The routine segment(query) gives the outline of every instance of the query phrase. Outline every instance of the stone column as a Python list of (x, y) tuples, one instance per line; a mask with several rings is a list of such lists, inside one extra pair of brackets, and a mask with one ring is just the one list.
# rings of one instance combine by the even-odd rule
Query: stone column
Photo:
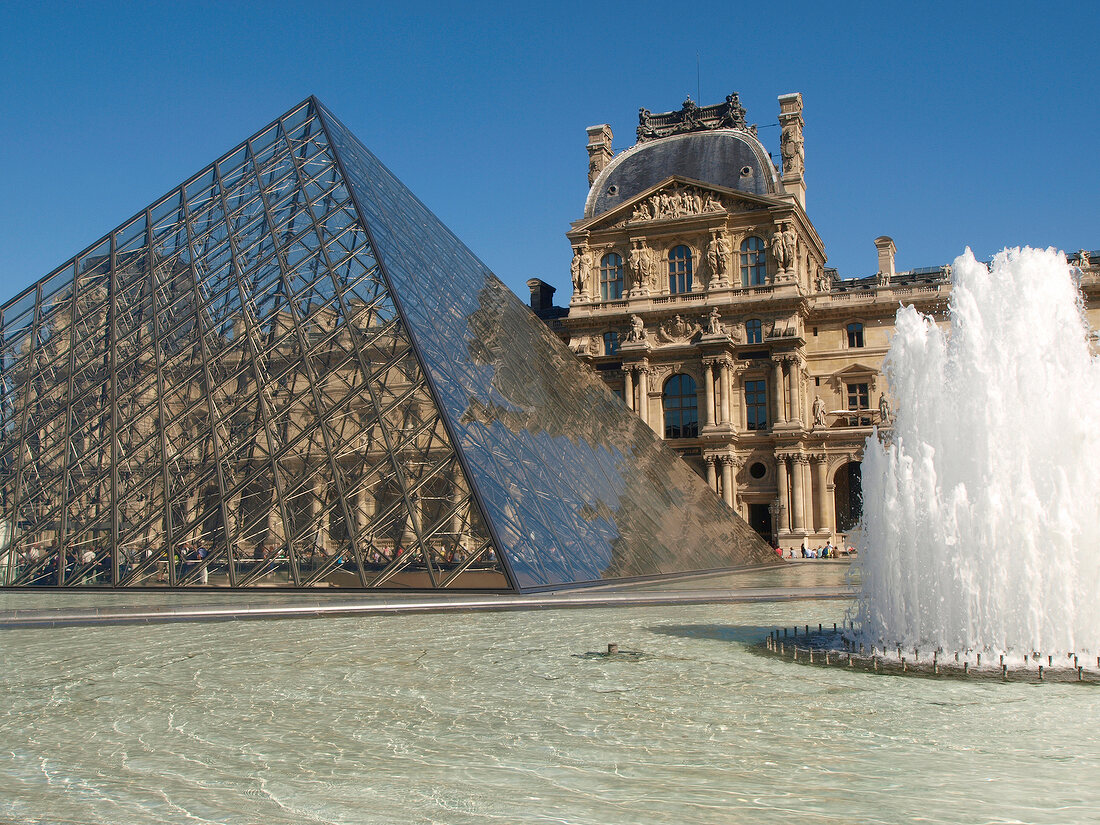
[(773, 401), (774, 405), (773, 424), (781, 424), (785, 423), (785, 403), (783, 385), (784, 383), (782, 361), (777, 359), (773, 361)]
[(791, 357), (787, 359), (788, 367), (788, 378), (789, 382), (788, 397), (790, 401), (790, 421), (801, 421), (800, 388), (800, 371), (799, 362), (797, 357)]
[(716, 457), (712, 455), (704, 456), (704, 461), (706, 468), (706, 478), (708, 485), (713, 491), (718, 492), (718, 486), (716, 470)]
[(639, 408), (640, 416), (645, 423), (649, 424), (648, 407), (648, 364), (643, 364), (639, 369), (638, 381), (639, 391)]
[(745, 424), (743, 412), (744, 402), (744, 395), (741, 383), (740, 376), (741, 370), (731, 366), (730, 375), (730, 389), (731, 423), (736, 431), (740, 432), (745, 430)]
[(781, 507), (779, 515), (779, 532), (790, 532), (790, 522), (789, 515), (791, 511), (788, 490), (787, 463), (787, 456), (783, 454), (777, 454), (776, 459), (777, 495)]
[(733, 470), (734, 468), (734, 460), (733, 456), (725, 455), (721, 456), (722, 468), (722, 496), (724, 501), (731, 509), (735, 507), (735, 486)]
[(706, 426), (710, 426), (714, 425), (714, 382), (713, 361), (710, 359), (703, 359), (705, 397), (705, 415), (704, 422)]
[(730, 364), (728, 359), (723, 358), (720, 362), (720, 392), (721, 414), (721, 423), (727, 425), (731, 423), (730, 418)]
[(793, 527), (794, 531), (801, 531), (805, 529), (804, 508), (804, 467), (806, 463), (806, 456), (799, 455), (792, 457), (792, 476), (793, 488), (792, 493)]
[(624, 372), (625, 378), (624, 397), (628, 408), (632, 410), (636, 409), (634, 394), (634, 368), (630, 366), (624, 366)]
[(829, 531), (826, 506), (827, 468), (827, 457), (823, 454), (816, 454), (814, 458), (813, 472), (814, 482), (813, 494), (815, 509), (815, 527), (818, 532)]

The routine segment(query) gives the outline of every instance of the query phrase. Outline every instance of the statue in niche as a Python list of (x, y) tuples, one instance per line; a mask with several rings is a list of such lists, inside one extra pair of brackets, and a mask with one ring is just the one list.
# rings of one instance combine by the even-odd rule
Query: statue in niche
[(644, 322), (638, 314), (633, 314), (630, 320), (631, 328), (627, 336), (627, 342), (638, 342), (645, 341), (647, 337), (647, 333), (644, 327)]
[(586, 293), (586, 287), (588, 272), (588, 256), (586, 248), (575, 248), (575, 253), (571, 265), (571, 273), (575, 297)]
[(797, 238), (789, 223), (784, 222), (780, 224), (771, 241), (771, 250), (781, 273), (789, 272), (794, 263), (797, 251)]
[(648, 293), (653, 286), (654, 270), (653, 260), (647, 248), (642, 243), (629, 250), (628, 263), (633, 274), (636, 294), (643, 295)]
[(718, 308), (713, 307), (707, 319), (706, 328), (707, 335), (720, 335), (724, 333), (724, 329), (721, 322), (721, 317)]
[(820, 396), (816, 396), (812, 407), (813, 423), (813, 429), (820, 427), (824, 428), (827, 427), (826, 414), (826, 408), (824, 403)]
[(732, 246), (726, 235), (714, 232), (707, 249), (707, 259), (711, 269), (715, 276), (717, 282), (722, 283), (727, 282), (728, 264), (732, 250)]
[(802, 174), (804, 165), (804, 153), (802, 131), (798, 121), (792, 118), (783, 127), (780, 143), (784, 174)]
[(885, 394), (881, 392), (878, 404), (880, 421), (880, 426), (890, 426), (893, 422), (893, 415), (889, 400)]

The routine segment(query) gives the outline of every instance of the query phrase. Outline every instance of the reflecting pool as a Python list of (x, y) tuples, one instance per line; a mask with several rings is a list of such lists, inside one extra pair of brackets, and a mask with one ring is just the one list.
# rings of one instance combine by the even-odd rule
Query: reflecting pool
[[(4, 671), (0, 694), (0, 821), (108, 823), (698, 823), (1095, 822), (1100, 815), (1099, 694), (1090, 686), (974, 683), (888, 677), (795, 665), (753, 654), (748, 648), (776, 624), (840, 621), (850, 605), (842, 600), (732, 605), (434, 615), (6, 631), (0, 637)], [(648, 654), (638, 659), (584, 658), (610, 643)]]

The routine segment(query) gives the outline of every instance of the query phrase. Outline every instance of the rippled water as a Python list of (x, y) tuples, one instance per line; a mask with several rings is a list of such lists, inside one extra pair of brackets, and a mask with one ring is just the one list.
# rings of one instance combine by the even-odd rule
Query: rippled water
[[(699, 823), (1096, 822), (1100, 817), (1100, 693), (1089, 686), (946, 682), (817, 669), (756, 656), (747, 647), (775, 624), (841, 620), (847, 603), (820, 602), (470, 614), (10, 631), (0, 633), (0, 821), (67, 823)], [(648, 654), (637, 661), (582, 657), (611, 643)]]

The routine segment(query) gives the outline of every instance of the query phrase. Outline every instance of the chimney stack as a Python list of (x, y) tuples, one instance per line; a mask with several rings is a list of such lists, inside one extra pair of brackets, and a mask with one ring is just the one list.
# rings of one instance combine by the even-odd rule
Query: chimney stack
[(896, 247), (892, 239), (887, 236), (880, 236), (874, 241), (878, 254), (878, 276), (881, 283), (888, 284), (895, 273), (895, 259)]
[(609, 125), (605, 124), (587, 127), (588, 140), (587, 149), (589, 156), (588, 183), (590, 187), (600, 173), (610, 161), (613, 155), (612, 142), (613, 134)]

